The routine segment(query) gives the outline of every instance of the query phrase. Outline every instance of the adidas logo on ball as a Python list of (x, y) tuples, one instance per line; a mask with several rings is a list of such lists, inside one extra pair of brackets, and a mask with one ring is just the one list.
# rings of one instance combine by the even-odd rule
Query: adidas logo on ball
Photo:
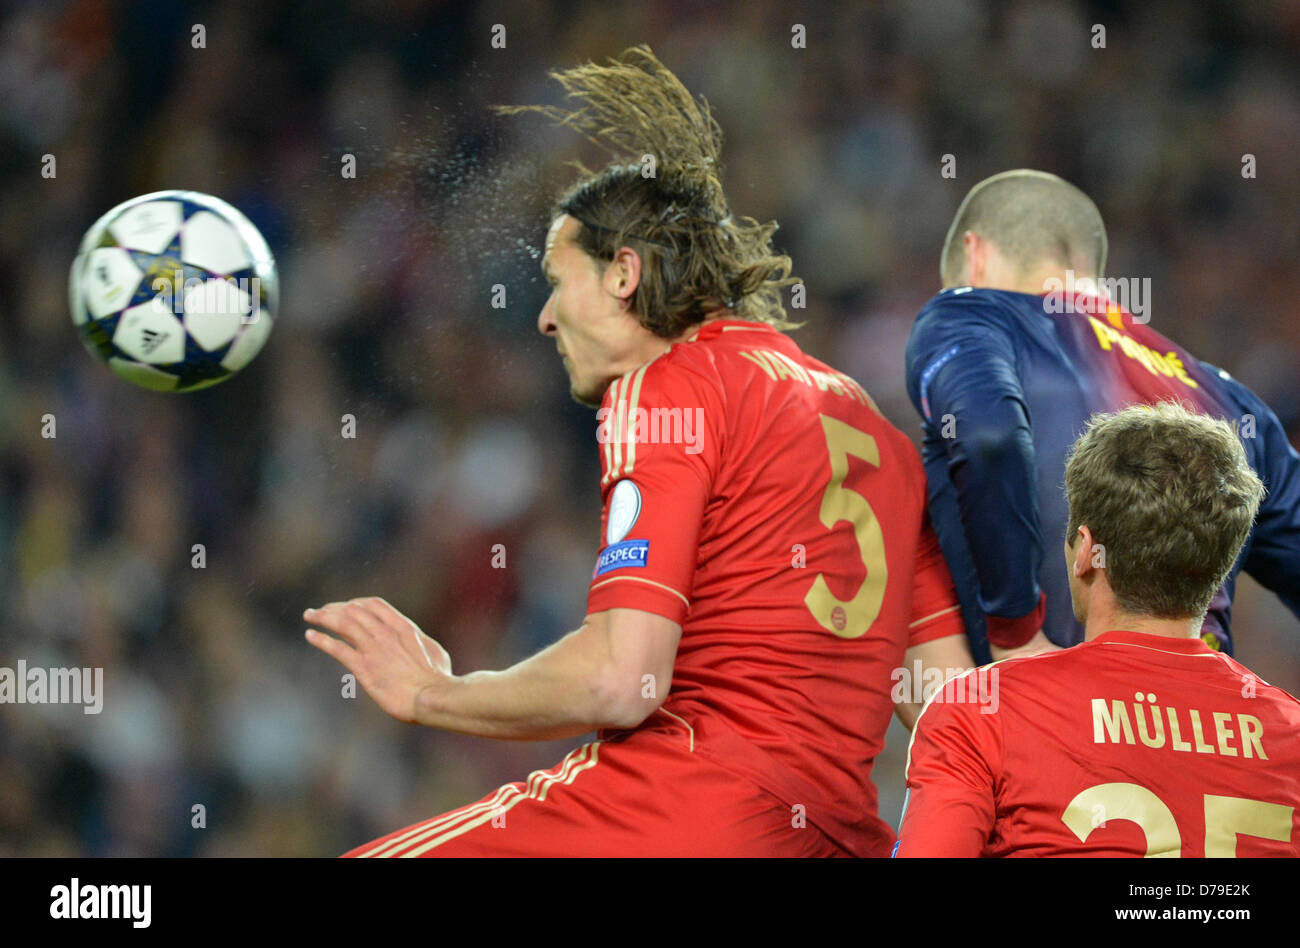
[(143, 352), (147, 355), (153, 353), (156, 348), (170, 336), (170, 333), (164, 332), (159, 332), (153, 329), (145, 328), (142, 333), (143, 340), (142, 345)]

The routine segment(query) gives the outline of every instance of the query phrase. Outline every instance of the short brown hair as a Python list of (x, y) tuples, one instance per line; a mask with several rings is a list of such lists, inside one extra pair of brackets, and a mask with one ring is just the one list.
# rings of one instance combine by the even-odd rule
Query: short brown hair
[(1171, 401), (1152, 405), (1138, 405), (1110, 415), (1095, 415), (1073, 448), (1065, 468), (1065, 488), (1069, 505), (1068, 540), (1072, 546), (1081, 525), (1087, 525), (1104, 552), (1108, 582), (1121, 608), (1131, 614), (1167, 618), (1191, 618), (1204, 615), (1249, 535), (1265, 487), (1249, 465), (1232, 424), (1190, 411)]
[(722, 308), (740, 318), (767, 322), (782, 330), (796, 327), (786, 319), (780, 289), (795, 282), (790, 257), (773, 252), (771, 242), (778, 225), (732, 215), (720, 184), (721, 131), (704, 100), (697, 100), (645, 45), (629, 49), (606, 65), (587, 64), (551, 74), (570, 96), (586, 103), (576, 111), (541, 106), (501, 107), (500, 112), (538, 111), (580, 132), (622, 158), (595, 174), (582, 167), (583, 177), (561, 196), (552, 213), (570, 215), (582, 224), (576, 242), (592, 259), (610, 261), (621, 246), (631, 246), (641, 258), (643, 270), (631, 306), (643, 326), (662, 338), (672, 338)]
[(964, 198), (948, 231), (941, 257), (941, 279), (945, 288), (958, 285), (966, 257), (962, 237), (968, 230), (992, 242), (1009, 262), (1026, 272), (1047, 261), (1096, 278), (1102, 278), (1109, 247), (1104, 224), (1095, 203), (1079, 188), (1053, 174), (1029, 169), (1017, 169), (996, 174), (976, 184)]

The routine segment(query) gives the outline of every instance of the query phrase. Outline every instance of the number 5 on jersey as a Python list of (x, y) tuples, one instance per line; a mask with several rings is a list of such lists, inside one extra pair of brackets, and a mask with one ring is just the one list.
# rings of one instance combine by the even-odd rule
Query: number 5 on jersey
[(887, 572), (883, 532), (871, 506), (865, 497), (844, 485), (849, 470), (848, 457), (855, 457), (877, 468), (881, 465), (879, 451), (874, 437), (833, 418), (821, 414), (820, 418), (830, 458), (831, 476), (820, 505), (820, 520), (830, 530), (841, 521), (852, 523), (862, 563), (866, 571), (865, 579), (850, 600), (840, 600), (832, 593), (823, 575), (819, 573), (805, 598), (805, 603), (811, 614), (822, 627), (842, 638), (857, 638), (865, 634), (880, 613), (886, 588)]

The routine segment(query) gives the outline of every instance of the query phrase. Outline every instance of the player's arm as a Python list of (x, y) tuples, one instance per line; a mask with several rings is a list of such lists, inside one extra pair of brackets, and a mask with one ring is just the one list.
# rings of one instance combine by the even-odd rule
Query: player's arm
[(993, 830), (996, 818), (996, 776), (1001, 766), (1001, 736), (996, 714), (982, 714), (988, 707), (976, 702), (948, 702), (933, 700), (926, 707), (913, 732), (907, 768), (907, 797), (895, 857), (980, 857)]
[(917, 410), (941, 435), (947, 458), (946, 470), (955, 490), (961, 524), (978, 578), (978, 604), (987, 617), (989, 640), (996, 658), (1007, 657), (1020, 647), (1030, 647), (1041, 627), (1046, 603), (1036, 581), (1042, 557), (1042, 541), (1038, 517), (1034, 443), (1012, 339), (999, 321), (986, 315), (987, 302), (955, 295), (931, 303), (918, 319), (907, 347), (908, 392)]
[[(308, 641), (342, 663), (383, 710), (399, 720), (476, 736), (526, 740), (561, 739), (606, 727), (633, 728), (658, 707), (668, 692), (681, 628), (676, 622), (636, 609), (613, 609), (588, 616), (581, 627), (532, 657), (505, 670), (453, 675), (446, 651), (386, 601), (372, 598), (332, 604), (304, 613), (306, 620), (333, 633), (333, 637), (309, 630)], [(645, 688), (645, 676), (650, 674), (657, 687)]]
[(669, 693), (675, 657), (689, 603), (708, 486), (719, 449), (716, 431), (704, 423), (689, 444), (635, 440), (634, 420), (655, 409), (700, 410), (702, 417), (718, 417), (718, 406), (686, 376), (655, 371), (653, 363), (612, 383), (598, 417), (604, 503), (603, 539), (588, 595), (588, 615), (582, 627), (531, 658), (503, 671), (454, 676), (444, 650), (383, 600), (358, 600), (308, 612), (304, 618), (339, 637), (308, 633), (309, 641), (347, 666), (381, 707), (396, 718), (469, 734), (511, 739), (559, 739), (606, 727), (633, 728), (661, 705)]
[(1296, 616), (1300, 618), (1300, 456), (1292, 446), (1283, 427), (1270, 408), (1249, 389), (1232, 379), (1227, 379), (1228, 387), (1242, 408), (1242, 417), (1236, 419), (1242, 438), (1257, 438), (1256, 463), (1267, 492), (1261, 504), (1241, 566), (1254, 578), (1277, 595)]
[(912, 619), (909, 625), (909, 644), (906, 650), (901, 679), (895, 683), (895, 713), (906, 728), (912, 730), (924, 705), (923, 683), (945, 681), (974, 667), (974, 662), (949, 569), (927, 516), (922, 523), (912, 581)]
[[(940, 682), (931, 672), (939, 670), (943, 683), (975, 665), (966, 636), (964, 632), (909, 647), (906, 651), (904, 660), (905, 680), (910, 682), (918, 669), (920, 682)], [(895, 703), (896, 713), (900, 721), (909, 731), (913, 730), (924, 706), (923, 692), (916, 688), (905, 689), (905, 699)]]

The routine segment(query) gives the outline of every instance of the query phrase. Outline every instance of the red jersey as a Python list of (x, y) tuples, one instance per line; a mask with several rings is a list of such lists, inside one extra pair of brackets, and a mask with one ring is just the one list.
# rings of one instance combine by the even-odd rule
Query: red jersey
[(876, 791), (868, 776), (893, 713), (891, 670), (901, 666), (907, 646), (964, 632), (950, 575), (925, 517), (926, 487), (920, 459), (909, 439), (887, 422), (857, 382), (804, 354), (789, 337), (762, 323), (719, 319), (609, 386), (599, 413), (604, 507), (601, 549), (589, 589), (588, 613), (631, 607), (667, 617), (683, 626), (669, 696), (647, 725), (675, 718), (694, 752), (762, 787), (852, 855), (887, 855), (895, 834), (876, 814)]
[(998, 663), (963, 675), (927, 705), (915, 728), (909, 753), (908, 793), (897, 856), (1300, 856), (1300, 702), (1202, 641), (1113, 630), (1067, 650)]

